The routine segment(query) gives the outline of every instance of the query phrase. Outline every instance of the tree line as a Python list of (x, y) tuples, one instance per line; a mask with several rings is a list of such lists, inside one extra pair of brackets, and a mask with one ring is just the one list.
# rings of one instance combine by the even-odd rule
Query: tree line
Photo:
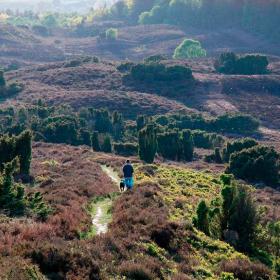
[[(125, 156), (135, 156), (139, 154), (140, 158), (147, 162), (152, 162), (157, 154), (164, 159), (182, 161), (191, 161), (194, 156), (194, 148), (212, 149), (213, 153), (204, 158), (209, 162), (224, 163), (228, 164), (227, 172), (231, 173), (239, 178), (255, 182), (261, 181), (272, 186), (277, 185), (279, 178), (279, 155), (273, 148), (260, 146), (254, 139), (244, 139), (233, 141), (227, 141), (220, 133), (255, 133), (259, 126), (259, 122), (250, 116), (236, 114), (232, 115), (224, 115), (209, 119), (197, 114), (170, 114), (151, 117), (141, 115), (133, 122), (124, 119), (122, 114), (104, 109), (83, 108), (76, 112), (69, 106), (49, 107), (39, 100), (36, 104), (29, 107), (16, 109), (12, 107), (0, 110), (0, 117), (1, 121), (0, 132), (12, 135), (20, 135), (26, 128), (33, 132), (34, 140), (55, 143), (62, 143), (74, 145), (88, 145), (95, 151), (112, 152)], [(22, 170), (28, 174), (28, 165), (22, 165)], [(8, 136), (3, 136), (1, 141), (7, 142)], [(19, 151), (19, 146), (15, 146), (15, 151)]]
[(267, 1), (263, 0), (258, 1), (248, 0), (237, 1), (237, 0), (224, 1), (220, 0), (216, 1), (204, 0), (195, 1), (191, 0), (163, 0), (157, 1), (129, 0), (125, 0), (116, 3), (110, 10), (103, 14), (103, 18), (125, 20), (130, 23), (137, 24), (157, 24), (161, 23), (177, 25), (183, 28), (193, 27), (206, 29), (235, 28), (240, 28), (244, 30), (264, 36), (270, 40), (279, 41), (280, 37), (278, 20), (280, 16), (279, 2), (272, 0)]

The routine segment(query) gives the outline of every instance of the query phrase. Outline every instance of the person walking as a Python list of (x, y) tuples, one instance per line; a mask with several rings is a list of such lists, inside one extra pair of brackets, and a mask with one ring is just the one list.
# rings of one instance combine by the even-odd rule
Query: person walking
[(132, 165), (130, 161), (131, 160), (127, 160), (124, 166), (123, 167), (123, 173), (125, 181), (125, 185), (128, 190), (131, 190), (133, 187), (134, 183), (133, 176), (134, 170)]

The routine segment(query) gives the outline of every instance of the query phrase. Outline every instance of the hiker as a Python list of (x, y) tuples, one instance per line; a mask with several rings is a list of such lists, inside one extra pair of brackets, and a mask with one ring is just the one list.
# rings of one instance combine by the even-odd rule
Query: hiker
[(134, 170), (132, 165), (130, 161), (131, 160), (127, 160), (124, 166), (123, 167), (123, 171), (125, 183), (126, 188), (129, 190), (131, 190), (133, 187), (134, 182), (133, 181), (133, 176)]

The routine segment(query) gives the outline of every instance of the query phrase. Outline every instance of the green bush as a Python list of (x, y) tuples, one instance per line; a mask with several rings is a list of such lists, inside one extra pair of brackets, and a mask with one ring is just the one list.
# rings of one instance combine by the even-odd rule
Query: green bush
[(211, 155), (207, 155), (204, 157), (204, 161), (208, 162), (209, 163), (216, 163), (221, 164), (223, 162), (222, 157), (220, 151), (220, 149), (219, 148), (215, 148), (214, 153), (210, 154)]
[(251, 138), (242, 138), (244, 139), (239, 139), (232, 142), (227, 142), (226, 146), (223, 150), (223, 160), (226, 162), (228, 162), (230, 158), (231, 154), (235, 153), (236, 152), (240, 152), (241, 150), (250, 148), (255, 146), (259, 143), (255, 140)]
[(122, 114), (117, 112), (118, 111), (114, 111), (111, 117), (112, 128), (112, 132), (114, 139), (118, 141), (119, 140), (123, 137), (125, 128), (124, 126), (124, 122)]
[(0, 70), (0, 88), (3, 87), (7, 86), (6, 85), (6, 81), (4, 75), (4, 71), (2, 70)]
[(206, 55), (206, 50), (203, 49), (200, 42), (195, 40), (189, 39), (185, 39), (175, 50), (173, 57), (175, 59), (185, 59), (190, 58), (205, 57)]
[(160, 63), (139, 63), (141, 64), (134, 65), (131, 69), (130, 75), (134, 80), (146, 82), (153, 82), (151, 83), (160, 82), (172, 82), (172, 83), (180, 81), (185, 81), (192, 80), (193, 78), (192, 72), (190, 68), (183, 66), (179, 65), (171, 66), (166, 66)]
[(2, 70), (0, 70), (0, 98), (2, 97), (7, 98), (5, 97), (9, 97), (18, 93), (21, 91), (22, 91), (22, 86), (17, 83), (13, 83), (7, 84), (4, 74), (4, 71)]
[(77, 67), (81, 65), (82, 63), (82, 61), (77, 59), (73, 60), (71, 60), (64, 63), (64, 67), (66, 68)]
[(158, 149), (157, 150), (158, 154), (167, 159), (180, 161), (181, 160), (191, 161), (193, 158), (194, 146), (192, 136), (190, 131), (188, 130), (183, 130), (180, 134), (178, 130), (174, 130), (176, 131), (167, 131), (163, 133), (158, 133), (157, 138), (158, 145)]
[(166, 126), (173, 129), (175, 128), (182, 129), (200, 130), (218, 132), (224, 132), (237, 134), (238, 133), (246, 134), (256, 132), (258, 129), (260, 124), (256, 119), (248, 115), (240, 114), (227, 114), (219, 116), (215, 118), (208, 119), (199, 114), (174, 114), (172, 115), (161, 115), (154, 118), (156, 123), (160, 124), (162, 126)]
[(130, 72), (132, 68), (135, 64), (132, 62), (128, 61), (128, 62), (121, 63), (121, 64), (117, 66), (118, 71), (123, 72)]
[(270, 147), (260, 146), (254, 146), (254, 147), (247, 149), (242, 150), (238, 152), (233, 153), (230, 157), (229, 168), (228, 166), (227, 172), (234, 174), (236, 177), (254, 182), (258, 182), (261, 181), (269, 185), (276, 185), (279, 181), (280, 160), (280, 156), (274, 149)]
[(139, 143), (139, 155), (140, 159), (148, 163), (153, 163), (157, 150), (157, 135), (156, 130), (153, 124), (149, 124), (141, 130), (139, 131), (139, 135), (138, 139)]
[(234, 74), (247, 75), (264, 74), (268, 72), (267, 68), (269, 63), (267, 58), (266, 56), (258, 55), (252, 55), (238, 56), (233, 53), (223, 53), (215, 63), (215, 67), (218, 72), (226, 74)]
[(158, 154), (167, 159), (174, 160), (178, 160), (178, 162), (181, 158), (182, 151), (181, 142), (180, 136), (178, 131), (169, 131), (167, 132), (158, 134), (157, 137), (158, 147), (157, 152), (158, 150)]
[(138, 145), (133, 143), (114, 143), (114, 149), (115, 153), (116, 153), (123, 156), (133, 156), (137, 155), (138, 151)]
[(194, 225), (200, 230), (203, 232), (208, 235), (210, 234), (209, 225), (209, 208), (205, 201), (203, 199), (199, 204), (196, 211), (197, 215), (194, 221)]
[(245, 186), (238, 186), (234, 192), (234, 194), (230, 210), (230, 216), (228, 222), (228, 230), (234, 231), (238, 233), (238, 239), (236, 247), (240, 250), (247, 252), (251, 251), (256, 234), (257, 225), (259, 221), (259, 218), (256, 205), (252, 198), (250, 190)]
[(249, 115), (239, 114), (224, 114), (226, 115), (222, 115), (211, 121), (211, 125), (215, 131), (227, 132), (238, 133), (244, 133), (246, 134), (251, 133), (257, 131), (260, 125), (259, 121)]
[(109, 40), (117, 40), (118, 38), (118, 29), (114, 28), (110, 28), (106, 30), (106, 39)]
[(100, 133), (110, 133), (112, 130), (112, 125), (111, 116), (108, 110), (104, 109), (100, 109), (98, 110), (94, 110), (94, 114), (95, 122), (94, 124), (95, 130), (99, 132)]
[(224, 142), (224, 138), (222, 136), (215, 133), (208, 133), (204, 131), (198, 130), (194, 130), (193, 132), (192, 130), (192, 135), (195, 147), (199, 148), (210, 149), (217, 147), (221, 147), (222, 146)]
[(92, 146), (91, 138), (91, 134), (90, 134), (89, 130), (88, 130), (84, 128), (83, 128), (78, 131), (78, 144), (83, 145)]
[(6, 163), (11, 162), (14, 158), (18, 157), (19, 161), (19, 173), (22, 175), (29, 175), (30, 171), (31, 157), (32, 157), (31, 152), (31, 147), (32, 135), (30, 131), (24, 131), (18, 136), (12, 136), (4, 135), (0, 137), (0, 155), (1, 153), (0, 162), (0, 171), (2, 171)]
[(101, 149), (99, 139), (99, 133), (96, 131), (94, 131), (91, 138), (92, 148), (93, 150), (97, 152), (101, 151)]
[(68, 118), (60, 117), (56, 119), (53, 119), (50, 118), (46, 120), (46, 125), (44, 129), (43, 130), (43, 134), (47, 142), (58, 143), (64, 143), (68, 144), (77, 145), (78, 143), (78, 133), (77, 124), (73, 118)]
[(112, 153), (112, 146), (111, 137), (108, 135), (106, 135), (103, 142), (102, 147), (102, 151), (106, 153)]
[(190, 130), (183, 130), (182, 133), (182, 157), (187, 161), (191, 161), (193, 160), (194, 152), (194, 144), (193, 137)]
[(32, 30), (34, 33), (43, 37), (46, 37), (50, 35), (50, 31), (49, 30), (46, 26), (40, 25), (34, 25), (33, 27), (32, 25)]
[(168, 58), (164, 55), (159, 54), (157, 55), (153, 55), (148, 57), (144, 59), (144, 63), (160, 63), (162, 61), (167, 59)]
[(40, 193), (39, 192), (33, 195), (25, 196), (25, 189), (23, 185), (15, 183), (13, 176), (17, 169), (20, 165), (19, 158), (17, 157), (11, 161), (4, 164), (4, 168), (0, 178), (0, 211), (5, 211), (6, 214), (10, 216), (21, 216), (28, 212), (34, 215), (43, 220), (45, 220), (51, 211), (51, 210), (44, 202)]

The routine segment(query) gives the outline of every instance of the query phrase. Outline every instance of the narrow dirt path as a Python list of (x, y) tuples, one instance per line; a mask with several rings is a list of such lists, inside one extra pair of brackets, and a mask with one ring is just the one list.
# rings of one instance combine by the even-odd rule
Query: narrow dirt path
[[(108, 225), (111, 221), (112, 217), (111, 210), (113, 202), (113, 195), (112, 197), (108, 196), (109, 197), (100, 197), (96, 199), (91, 203), (90, 210), (92, 217), (92, 228), (89, 234), (89, 236), (102, 234), (106, 233), (108, 229)], [(116, 185), (116, 193), (117, 191), (118, 184), (120, 180), (120, 179), (117, 173), (110, 167), (108, 167), (104, 165), (101, 166), (101, 167), (104, 173), (111, 178), (111, 179)]]
[(111, 178), (114, 183), (118, 184), (120, 182), (120, 178), (117, 172), (114, 171), (113, 168), (109, 167), (105, 165), (102, 165), (101, 167), (104, 173), (105, 173)]
[(107, 198), (100, 197), (97, 201), (94, 201), (91, 208), (92, 222), (92, 226), (91, 235), (97, 235), (101, 234), (106, 233), (108, 229), (108, 225), (111, 221), (112, 215), (111, 216), (112, 198), (109, 197)]

